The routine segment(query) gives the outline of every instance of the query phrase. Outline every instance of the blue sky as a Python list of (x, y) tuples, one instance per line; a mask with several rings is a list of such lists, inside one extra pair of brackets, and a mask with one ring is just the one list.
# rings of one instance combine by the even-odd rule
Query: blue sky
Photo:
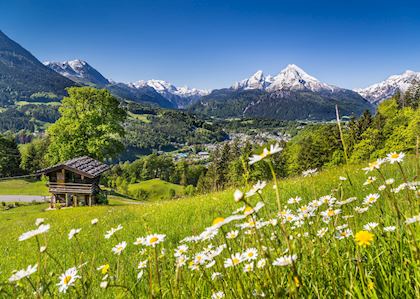
[(86, 60), (108, 78), (118, 81), (129, 82), (144, 79), (163, 79), (175, 84), (201, 88), (213, 88), (224, 87), (261, 69), (266, 73), (276, 74), (289, 63), (294, 63), (322, 81), (348, 88), (363, 87), (409, 69), (420, 71), (420, 1), (305, 1), (257, 1), (201, 0), (169, 1), (157, 0), (145, 1), (123, 0), (8, 0), (0, 2), (0, 30), (29, 50), (40, 60), (60, 61), (78, 58)]

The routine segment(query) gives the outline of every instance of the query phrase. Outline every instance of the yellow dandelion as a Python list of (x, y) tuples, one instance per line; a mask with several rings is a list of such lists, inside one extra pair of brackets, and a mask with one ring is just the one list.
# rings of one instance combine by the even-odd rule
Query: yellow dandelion
[(369, 246), (373, 240), (374, 239), (374, 235), (371, 232), (363, 230), (356, 233), (355, 238), (356, 243), (360, 246)]
[(374, 289), (375, 285), (374, 282), (370, 281), (367, 286), (369, 290), (370, 290)]
[(106, 265), (103, 265), (97, 268), (98, 271), (102, 271), (101, 272), (104, 276), (108, 271), (110, 267), (110, 265), (108, 264), (104, 264)]

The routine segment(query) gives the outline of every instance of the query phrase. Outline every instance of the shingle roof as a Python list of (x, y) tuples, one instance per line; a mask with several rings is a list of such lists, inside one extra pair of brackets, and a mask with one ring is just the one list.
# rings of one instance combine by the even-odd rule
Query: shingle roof
[(93, 178), (98, 176), (109, 169), (109, 166), (94, 159), (87, 156), (81, 156), (83, 157), (78, 157), (58, 164), (48, 168), (39, 171), (39, 173), (47, 173), (63, 168), (79, 173), (88, 177)]

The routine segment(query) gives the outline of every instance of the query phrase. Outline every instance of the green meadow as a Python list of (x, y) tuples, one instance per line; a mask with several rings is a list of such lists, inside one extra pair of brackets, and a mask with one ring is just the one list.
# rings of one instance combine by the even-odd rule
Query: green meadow
[(22, 179), (16, 179), (12, 180), (8, 180), (0, 181), (0, 195), (40, 195), (44, 196), (49, 194), (48, 189), (45, 182), (41, 181), (28, 180)]
[[(0, 268), (0, 296), (13, 298), (19, 295), (23, 298), (33, 297), (88, 298), (191, 298), (195, 297), (230, 298), (279, 297), (310, 298), (328, 297), (333, 298), (419, 298), (419, 228), (414, 217), (419, 214), (418, 193), (414, 178), (418, 169), (418, 161), (413, 157), (407, 158), (401, 165), (386, 163), (366, 176), (360, 165), (331, 168), (309, 177), (296, 177), (278, 181), (279, 198), (282, 213), (278, 214), (278, 203), (273, 183), (238, 203), (233, 200), (233, 190), (172, 200), (134, 204), (118, 198), (111, 198), (109, 206), (70, 208), (45, 212), (46, 205), (26, 206), (0, 212), (0, 229), (2, 233)], [(289, 221), (283, 216), (289, 214), (298, 215), (315, 201), (327, 195), (334, 199), (319, 207), (307, 218), (303, 217), (301, 222)], [(36, 228), (36, 218), (44, 218), (44, 223), (51, 226), (47, 232), (23, 241), (17, 241), (23, 233)], [(8, 281), (14, 271), (38, 264), (37, 271), (16, 284)], [(59, 291), (60, 274), (75, 266), (77, 273), (70, 282), (65, 293)], [(139, 238), (152, 234), (165, 234), (164, 241), (148, 247), (146, 238), (141, 246), (132, 244)], [(180, 243), (187, 236), (199, 236), (208, 226), (214, 236)], [(238, 219), (217, 228), (217, 222), (224, 221), (235, 210), (242, 207)], [(363, 203), (369, 194), (379, 194), (379, 198), (371, 204)], [(108, 239), (104, 238), (106, 232), (119, 225), (123, 226)], [(180, 244), (188, 245), (186, 252), (174, 257)], [(246, 259), (243, 255), (253, 249), (258, 257)], [(68, 235), (72, 229), (82, 229), (70, 241)], [(118, 255), (113, 252), (123, 241), (127, 244)], [(369, 238), (360, 240), (359, 231), (365, 232)], [(298, 197), (302, 200), (296, 203), (288, 203), (289, 199)], [(357, 207), (368, 208), (363, 212), (356, 212)], [(384, 179), (396, 180), (387, 186)], [(248, 191), (252, 186), (243, 186), (242, 191)], [(91, 224), (91, 219), (99, 219), (96, 225)], [(374, 175), (376, 179), (367, 180), (368, 175)], [(44, 246), (45, 250), (41, 254), (38, 248)], [(105, 265), (107, 271), (96, 269)], [(260, 211), (258, 202), (265, 203)], [(373, 222), (368, 230), (363, 226)], [(384, 227), (396, 227), (387, 232)], [(239, 236), (230, 238), (236, 230)], [(414, 223), (406, 224), (408, 218)], [(320, 216), (327, 211), (328, 216)]]

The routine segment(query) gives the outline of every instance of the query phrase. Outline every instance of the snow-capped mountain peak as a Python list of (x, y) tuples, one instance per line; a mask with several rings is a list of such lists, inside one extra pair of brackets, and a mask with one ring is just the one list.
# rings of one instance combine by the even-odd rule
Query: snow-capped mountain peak
[(250, 77), (232, 85), (232, 89), (239, 89), (243, 90), (256, 89), (271, 91), (284, 90), (300, 90), (321, 91), (325, 90), (332, 91), (340, 89), (336, 87), (322, 82), (306, 73), (303, 69), (294, 64), (290, 64), (274, 77), (270, 75), (266, 76), (265, 77), (263, 71), (258, 71)]
[(95, 69), (86, 62), (82, 60), (76, 59), (76, 60), (60, 62), (53, 62), (47, 61), (43, 64), (52, 69), (63, 76), (68, 78), (76, 82), (80, 83), (89, 84), (93, 84), (101, 86), (109, 84), (109, 81), (104, 77)]
[(333, 91), (336, 87), (322, 82), (306, 73), (303, 69), (294, 64), (290, 64), (285, 68), (277, 75), (273, 79), (272, 84), (266, 89), (270, 91), (283, 90), (302, 90), (319, 91), (324, 90)]
[(182, 97), (197, 96), (203, 96), (209, 94), (210, 92), (209, 90), (190, 88), (186, 86), (181, 87), (177, 87), (167, 81), (161, 80), (151, 79), (153, 80), (142, 80), (128, 84), (137, 88), (143, 88), (147, 86), (154, 88), (158, 92), (162, 94), (170, 94), (177, 95)]
[(209, 94), (211, 92), (209, 90), (190, 88), (186, 86), (178, 87), (166, 81), (162, 80), (151, 79), (153, 80), (142, 80), (135, 82), (126, 84), (130, 87), (139, 89), (148, 87), (153, 89), (167, 99), (176, 104), (179, 108), (183, 108), (193, 102), (197, 100), (201, 97)]
[(397, 91), (404, 92), (416, 81), (420, 82), (420, 72), (415, 72), (410, 70), (406, 70), (406, 71), (399, 75), (393, 75), (389, 77), (385, 80), (367, 87), (354, 90), (359, 93), (359, 94), (372, 103), (378, 103), (385, 99), (392, 97)]
[(250, 77), (239, 82), (237, 82), (231, 87), (234, 89), (250, 90), (251, 89), (259, 89), (263, 90), (267, 88), (270, 84), (271, 82), (266, 79), (272, 79), (272, 77), (270, 76), (266, 78), (264, 75), (263, 71), (259, 70)]

